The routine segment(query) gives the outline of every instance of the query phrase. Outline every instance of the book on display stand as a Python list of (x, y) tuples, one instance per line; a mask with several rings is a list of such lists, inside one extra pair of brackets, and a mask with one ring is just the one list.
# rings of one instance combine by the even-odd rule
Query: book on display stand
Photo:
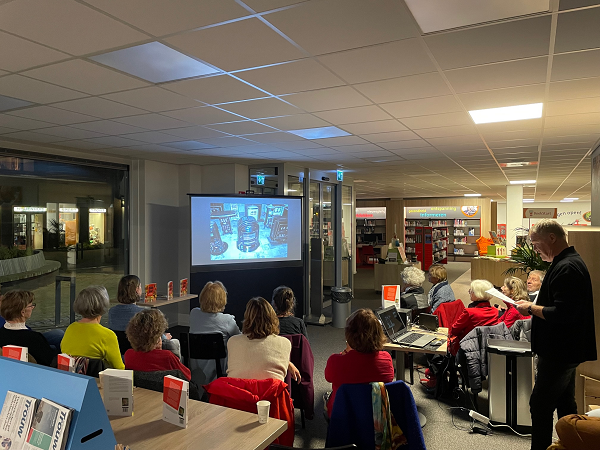
[(38, 401), (36, 398), (24, 395), (8, 390), (0, 413), (0, 448), (15, 450), (23, 449), (34, 417)]
[(167, 296), (167, 300), (172, 300), (174, 297), (173, 281), (169, 281), (168, 283)]
[(184, 296), (188, 294), (188, 279), (186, 278), (181, 280), (180, 281), (180, 290), (179, 297)]
[(164, 377), (163, 388), (163, 420), (183, 428), (187, 428), (188, 420), (189, 383), (188, 381), (169, 375)]
[(6, 345), (2, 347), (2, 356), (8, 358), (26, 362), (28, 361), (28, 347), (24, 347), (12, 345)]
[(145, 294), (144, 301), (147, 302), (152, 302), (156, 301), (157, 297), (157, 287), (156, 283), (152, 283), (145, 285)]

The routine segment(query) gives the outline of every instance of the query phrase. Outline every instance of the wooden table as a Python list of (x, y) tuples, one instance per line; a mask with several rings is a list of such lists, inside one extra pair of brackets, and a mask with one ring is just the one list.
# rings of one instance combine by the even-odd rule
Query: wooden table
[(158, 308), (164, 313), (167, 318), (170, 327), (178, 325), (189, 326), (190, 300), (197, 298), (199, 296), (195, 294), (187, 294), (187, 295), (175, 297), (169, 300), (165, 298), (150, 302), (146, 302), (140, 301), (135, 304), (142, 307)]
[[(413, 327), (413, 330), (423, 334), (431, 334), (445, 341), (440, 346), (435, 349), (427, 348), (418, 348), (396, 344), (389, 342), (384, 345), (384, 350), (395, 351), (396, 370), (396, 380), (406, 381), (405, 376), (405, 362), (404, 353), (421, 353), (439, 355), (446, 355), (447, 351), (447, 346), (448, 328), (439, 327), (437, 332), (433, 332), (421, 329), (417, 327)], [(421, 427), (425, 426), (426, 422), (426, 418), (422, 413), (418, 412)]]
[[(162, 420), (162, 393), (134, 387), (134, 415), (130, 417), (109, 417), (117, 443), (130, 446), (132, 450), (232, 450), (255, 450), (264, 449), (287, 429), (287, 421), (270, 418), (266, 424), (258, 424), (258, 415), (189, 399), (188, 427), (184, 429)], [(103, 390), (99, 389), (102, 396)]]

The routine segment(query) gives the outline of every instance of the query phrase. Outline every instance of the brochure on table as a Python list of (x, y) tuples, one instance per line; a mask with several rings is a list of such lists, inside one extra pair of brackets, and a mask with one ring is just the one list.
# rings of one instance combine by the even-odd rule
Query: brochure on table
[(382, 308), (386, 308), (390, 306), (396, 306), (396, 308), (400, 308), (400, 285), (382, 285)]

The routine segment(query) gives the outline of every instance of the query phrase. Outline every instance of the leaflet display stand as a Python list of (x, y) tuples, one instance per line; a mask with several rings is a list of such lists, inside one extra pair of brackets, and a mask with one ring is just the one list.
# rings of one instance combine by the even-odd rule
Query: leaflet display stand
[(102, 400), (95, 379), (87, 376), (67, 372), (38, 365), (0, 357), (0, 398), (3, 400), (8, 390), (40, 399), (43, 397), (55, 402), (74, 409), (70, 427), (66, 450), (79, 450), (114, 449), (116, 441)]

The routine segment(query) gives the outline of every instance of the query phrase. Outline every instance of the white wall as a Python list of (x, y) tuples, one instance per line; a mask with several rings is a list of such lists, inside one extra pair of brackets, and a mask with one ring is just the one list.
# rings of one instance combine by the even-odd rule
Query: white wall
[[(592, 224), (583, 219), (583, 214), (591, 210), (591, 202), (588, 201), (567, 203), (563, 202), (544, 202), (524, 203), (523, 208), (557, 208), (557, 221), (563, 225), (572, 225), (574, 222), (579, 221), (579, 225), (585, 224), (590, 225)], [(497, 206), (497, 224), (506, 224), (506, 203), (501, 203), (499, 202)], [(530, 228), (530, 219), (523, 219), (523, 228)], [(535, 219), (531, 219), (531, 225), (535, 224)]]
[(209, 165), (201, 166), (201, 193), (212, 194), (236, 194), (240, 191), (247, 191), (249, 184), (249, 173), (248, 166), (237, 164), (225, 164), (221, 165)]

